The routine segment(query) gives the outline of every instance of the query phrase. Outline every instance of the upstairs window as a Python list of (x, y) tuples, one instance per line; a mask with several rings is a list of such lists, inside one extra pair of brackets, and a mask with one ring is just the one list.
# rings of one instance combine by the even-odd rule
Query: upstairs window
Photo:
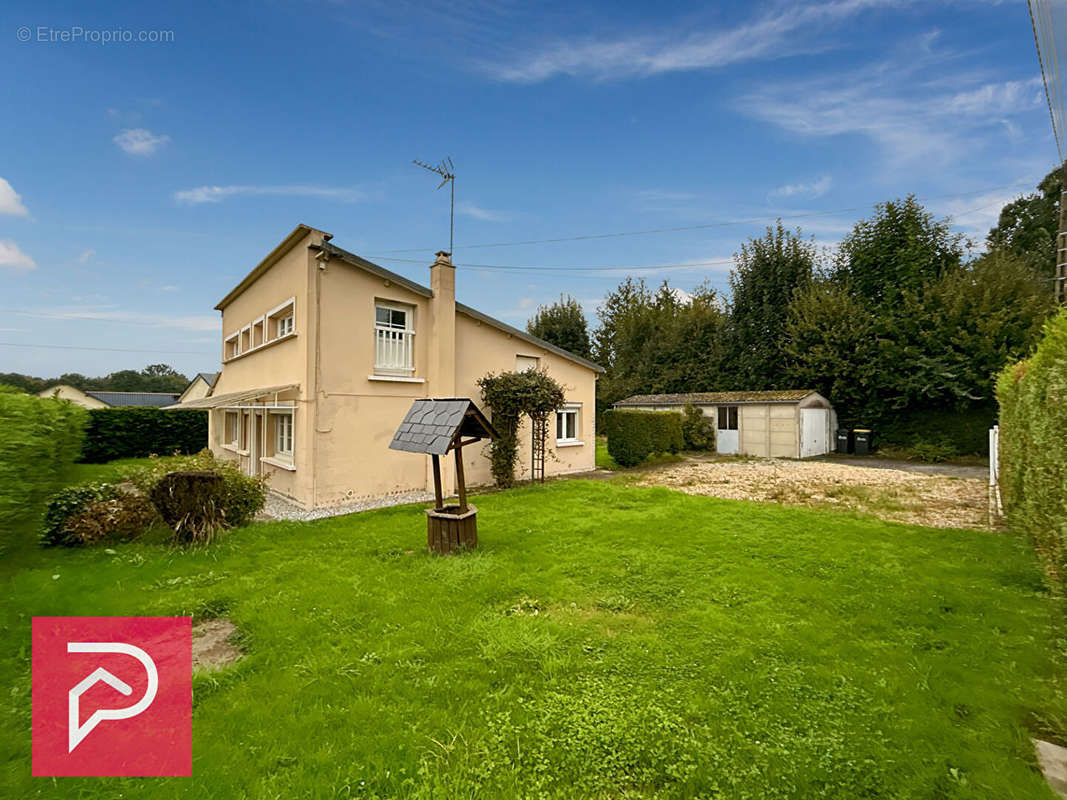
[(224, 349), (224, 358), (227, 359), (233, 358), (241, 354), (240, 341), (240, 333), (234, 333), (225, 340)]
[(277, 318), (276, 323), (277, 329), (276, 338), (280, 338), (288, 335), (292, 333), (294, 329), (294, 318), (291, 313), (284, 316)]
[(295, 298), (291, 298), (266, 314), (266, 330), (268, 341), (281, 338), (295, 333)]
[(414, 352), (413, 307), (380, 301), (375, 304), (375, 372), (384, 375), (409, 376), (414, 372)]
[(517, 355), (515, 371), (520, 373), (531, 370), (537, 370), (539, 365), (539, 359), (535, 357), (521, 355)]

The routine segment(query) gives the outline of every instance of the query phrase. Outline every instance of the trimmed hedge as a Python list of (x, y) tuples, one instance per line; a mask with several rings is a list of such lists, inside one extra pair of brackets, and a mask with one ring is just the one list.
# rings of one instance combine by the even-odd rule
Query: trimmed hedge
[(66, 401), (26, 394), (12, 387), (0, 385), (0, 425), (5, 433), (0, 439), (0, 519), (7, 519), (30, 510), (54, 488), (65, 468), (74, 462), (82, 448), (87, 415), (86, 410)]
[(905, 410), (887, 415), (885, 420), (875, 425), (874, 432), (879, 445), (890, 445), (907, 449), (920, 448), (935, 448), (949, 457), (956, 455), (988, 455), (988, 430), (996, 422), (996, 408), (992, 406), (980, 406), (960, 411), (929, 409)]
[(1067, 311), (1062, 311), (1045, 323), (1044, 336), (1032, 358), (1007, 367), (999, 376), (996, 392), (1000, 407), (1000, 483), (1003, 502), (1010, 525), (1030, 536), (1050, 575), (1067, 587)]
[(164, 411), (158, 408), (145, 407), (96, 409), (89, 411), (89, 421), (81, 460), (91, 463), (102, 463), (121, 458), (137, 458), (155, 455), (193, 454), (208, 446), (208, 411)]
[(623, 409), (612, 409), (604, 413), (604, 431), (608, 440), (608, 452), (619, 465), (625, 467), (637, 465), (651, 454), (663, 452), (677, 453), (685, 447), (683, 431), (683, 415), (677, 412), (664, 412)]

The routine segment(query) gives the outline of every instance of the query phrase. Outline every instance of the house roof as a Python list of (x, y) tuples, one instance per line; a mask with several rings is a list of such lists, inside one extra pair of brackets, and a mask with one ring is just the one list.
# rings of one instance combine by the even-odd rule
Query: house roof
[(280, 393), (299, 388), (298, 384), (283, 385), (273, 386), (209, 396), (198, 399), (167, 406), (166, 410), (186, 410), (209, 409), (236, 405), (246, 401), (254, 400), (260, 397)]
[[(456, 311), (483, 323), (600, 373), (604, 373), (605, 369), (596, 363), (505, 323), (464, 304), (456, 302)], [(432, 290), (350, 252), (331, 244), (324, 242), (320, 249), (368, 272), (402, 286), (415, 293), (429, 298), (433, 296)]]
[[(209, 387), (212, 386), (220, 373), (218, 372), (199, 372), (196, 377), (205, 381)], [(194, 377), (193, 381), (197, 380)]]
[(84, 393), (112, 407), (164, 407), (173, 403), (180, 397), (179, 393), (118, 392), (107, 391), (89, 391)]
[(673, 406), (691, 404), (697, 405), (775, 403), (799, 402), (810, 395), (815, 394), (815, 390), (805, 389), (787, 390), (707, 392), (666, 394), (635, 395), (615, 403), (615, 407), (640, 406)]
[(469, 398), (447, 398), (441, 399), (421, 398), (415, 400), (395, 434), (389, 446), (393, 450), (439, 455), (446, 454), (459, 436), (465, 435), (481, 439), (498, 437), (497, 433), (484, 415)]
[[(330, 243), (333, 235), (300, 223), (280, 244), (276, 247), (235, 287), (214, 308), (221, 310), (275, 263), (298, 242), (311, 233), (322, 233), (322, 242), (313, 244), (311, 248), (339, 258), (347, 263), (405, 288), (423, 297), (432, 298), (433, 293), (431, 289)], [(605, 369), (592, 361), (577, 355), (465, 305), (457, 302), (455, 310), (483, 323), (600, 373), (604, 373)]]

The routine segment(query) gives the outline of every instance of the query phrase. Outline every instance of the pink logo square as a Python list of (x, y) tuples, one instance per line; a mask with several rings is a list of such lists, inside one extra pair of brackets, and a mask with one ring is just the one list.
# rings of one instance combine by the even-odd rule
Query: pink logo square
[(32, 775), (37, 776), (189, 776), (191, 772), (191, 619), (187, 617), (35, 617), (32, 621)]

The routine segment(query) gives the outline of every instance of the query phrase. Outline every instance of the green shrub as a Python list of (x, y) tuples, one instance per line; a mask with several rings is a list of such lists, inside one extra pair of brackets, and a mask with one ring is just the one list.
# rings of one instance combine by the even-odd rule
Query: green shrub
[(223, 480), (224, 492), (221, 509), (228, 527), (239, 527), (251, 522), (256, 513), (263, 508), (267, 491), (265, 478), (253, 477), (242, 473), (237, 462), (217, 458), (208, 450), (203, 450), (195, 455), (152, 458), (149, 465), (130, 468), (123, 472), (123, 476), (130, 481), (146, 496), (151, 497), (154, 487), (170, 472), (198, 472), (209, 471), (219, 474)]
[(682, 423), (683, 416), (676, 412), (663, 412), (623, 409), (612, 409), (604, 413), (604, 432), (607, 437), (609, 454), (619, 465), (628, 467), (638, 464), (653, 453), (664, 452), (676, 453), (685, 447)]
[(0, 385), (0, 426), (5, 434), (0, 439), (0, 519), (9, 519), (33, 509), (55, 488), (64, 470), (77, 458), (82, 446), (87, 415), (86, 410), (66, 401), (26, 394), (11, 387)]
[(68, 527), (69, 522), (93, 504), (114, 499), (119, 496), (119, 491), (114, 485), (106, 483), (87, 483), (64, 488), (52, 496), (48, 502), (39, 539), (42, 546), (75, 546), (82, 542)]
[(1000, 483), (1003, 502), (1010, 525), (1030, 535), (1049, 573), (1067, 586), (1067, 311), (1061, 311), (1046, 323), (1043, 338), (1031, 358), (1008, 367), (1000, 374), (997, 386), (997, 398), (1000, 405)]
[[(515, 485), (514, 470), (518, 457), (518, 438), (517, 434), (522, 414), (551, 420), (551, 414), (564, 405), (565, 395), (563, 387), (546, 373), (538, 370), (526, 370), (521, 372), (490, 373), (477, 381), (482, 393), (483, 402), (491, 412), (493, 426), (498, 434), (498, 438), (490, 442), (489, 449), (491, 472), (498, 487), (507, 488)], [(543, 429), (546, 435), (551, 427), (551, 421)]]
[(715, 427), (711, 419), (703, 413), (703, 410), (687, 403), (683, 411), (682, 429), (686, 450), (715, 450)]
[(208, 440), (208, 420), (206, 411), (165, 411), (158, 408), (131, 407), (95, 409), (90, 411), (85, 443), (82, 453), (82, 460), (89, 463), (101, 463), (122, 458), (144, 457), (155, 455), (192, 454), (206, 447)]
[(958, 455), (957, 451), (951, 444), (939, 443), (920, 442), (907, 449), (906, 452), (909, 458), (928, 463), (934, 463), (943, 462)]
[(980, 406), (964, 410), (924, 409), (904, 410), (886, 415), (888, 419), (879, 424), (875, 429), (880, 445), (893, 446), (912, 451), (918, 445), (930, 445), (952, 451), (952, 455), (988, 455), (988, 430), (995, 423), (996, 409), (991, 406)]
[(77, 544), (88, 545), (110, 541), (130, 540), (140, 536), (159, 520), (159, 513), (151, 501), (141, 495), (121, 492), (116, 497), (91, 503), (67, 521), (65, 528), (68, 536)]
[(181, 543), (210, 543), (215, 534), (227, 524), (224, 509), (226, 498), (225, 482), (221, 474), (211, 471), (184, 471), (167, 473), (154, 486), (150, 495), (153, 504), (159, 512), (163, 520), (174, 532), (175, 540)]

